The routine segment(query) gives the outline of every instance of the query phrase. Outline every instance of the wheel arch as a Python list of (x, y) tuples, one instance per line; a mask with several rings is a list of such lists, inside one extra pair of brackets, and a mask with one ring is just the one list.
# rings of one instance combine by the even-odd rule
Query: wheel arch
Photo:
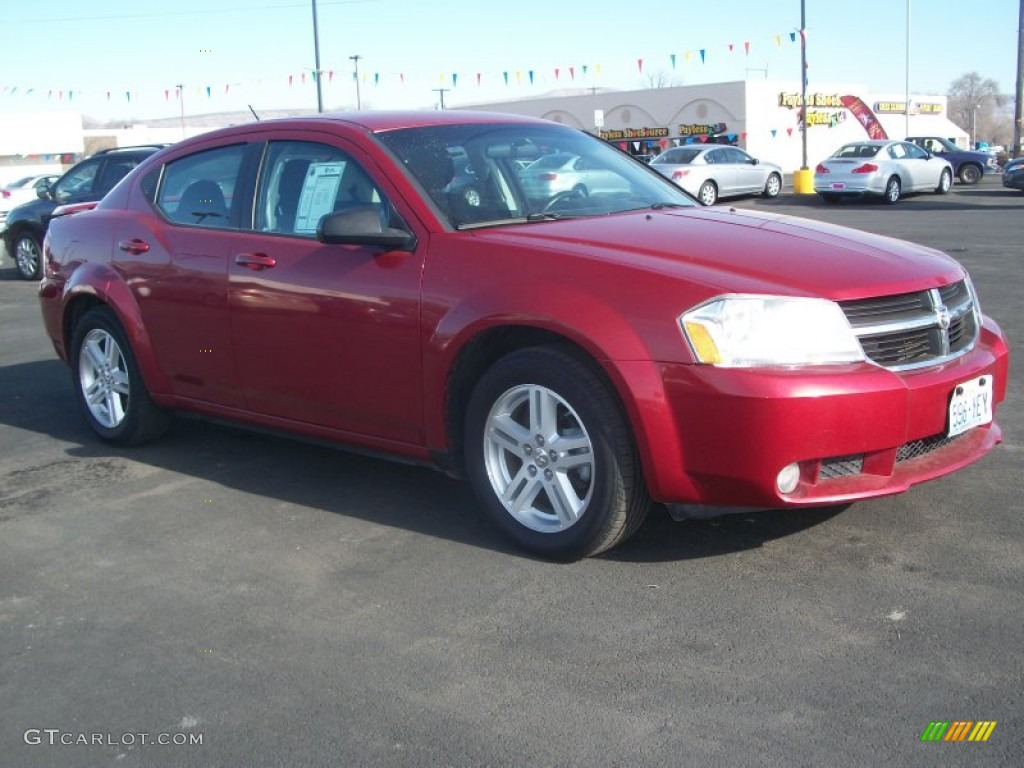
[[(681, 462), (683, 454), (675, 435), (658, 428), (667, 421), (651, 414), (650, 401), (664, 402), (665, 395), (658, 365), (651, 360), (619, 363), (604, 355), (585, 340), (577, 338), (561, 329), (521, 323), (507, 323), (483, 328), (466, 338), (453, 354), (445, 372), (443, 392), (436, 394), (444, 402), (439, 414), (443, 422), (431, 430), (428, 422), (428, 439), (435, 461), (453, 476), (464, 476), (465, 458), (463, 438), (466, 414), (465, 404), (482, 373), (502, 358), (518, 350), (541, 346), (555, 347), (588, 367), (605, 383), (630, 429), (630, 433), (648, 488), (656, 494), (659, 488), (657, 465), (651, 446), (658, 444), (659, 461)], [(642, 403), (633, 395), (634, 391), (642, 392), (645, 399)]]
[(149, 393), (168, 392), (168, 382), (157, 366), (150, 339), (142, 321), (141, 312), (133, 294), (114, 272), (100, 265), (87, 264), (75, 272), (72, 281), (65, 287), (61, 320), (61, 340), (67, 359), (71, 360), (71, 344), (77, 325), (87, 312), (96, 307), (103, 306), (113, 312), (129, 340), (142, 378)]

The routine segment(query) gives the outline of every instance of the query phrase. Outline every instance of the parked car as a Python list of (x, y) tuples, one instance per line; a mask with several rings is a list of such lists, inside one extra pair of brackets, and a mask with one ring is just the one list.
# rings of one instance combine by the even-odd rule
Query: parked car
[(946, 194), (952, 186), (953, 169), (948, 161), (930, 154), (913, 143), (887, 140), (865, 140), (844, 145), (815, 167), (814, 188), (826, 203), (835, 203), (845, 197), (876, 196), (893, 205), (904, 195), (911, 192), (932, 191), (938, 194)]
[(771, 198), (776, 197), (782, 189), (782, 168), (772, 163), (762, 162), (737, 147), (718, 145), (703, 146), (689, 145), (666, 150), (651, 160), (651, 167), (670, 179), (705, 205), (712, 205), (721, 198), (752, 194), (758, 194)]
[(629, 183), (623, 174), (603, 167), (595, 167), (591, 158), (565, 152), (553, 152), (537, 159), (519, 173), (519, 179), (525, 194), (533, 200), (550, 201), (555, 195), (586, 197), (590, 195), (621, 194), (629, 192)]
[[(563, 125), (523, 117), (454, 110), (317, 116), (241, 125), (185, 140), (149, 158), (92, 210), (53, 220), (47, 236), (45, 273), (39, 291), (46, 333), (71, 370), (75, 396), (87, 423), (101, 439), (126, 446), (157, 438), (176, 409), (425, 463), (469, 479), (484, 510), (507, 535), (533, 554), (563, 559), (592, 555), (625, 540), (641, 523), (652, 501), (734, 508), (809, 508), (896, 493), (970, 465), (1002, 440), (993, 417), (1006, 392), (1008, 349), (998, 325), (983, 314), (966, 270), (944, 253), (873, 234), (753, 211), (722, 212), (699, 206), (677, 186), (598, 138)], [(555, 186), (544, 199), (520, 171), (520, 161), (550, 156), (580, 158), (590, 173), (622, 180), (584, 198)], [(494, 188), (497, 200), (470, 223), (459, 222), (446, 191), (461, 153)]]
[(23, 203), (37, 198), (40, 191), (47, 189), (59, 176), (59, 174), (43, 174), (23, 177), (0, 188), (0, 234), (5, 229), (7, 214), (13, 208)]
[(41, 245), (53, 212), (57, 206), (99, 200), (136, 165), (165, 145), (154, 145), (103, 150), (79, 162), (48, 186), (37, 190), (37, 198), (17, 206), (8, 212), (3, 237), (7, 252), (13, 259), (19, 275), (25, 280), (38, 280), (41, 276)]
[(985, 173), (997, 173), (999, 169), (996, 155), (985, 152), (965, 150), (961, 149), (948, 139), (934, 136), (908, 137), (906, 141), (914, 143), (931, 154), (936, 155), (950, 162), (953, 168), (954, 175), (964, 184), (973, 184), (979, 182)]
[(1002, 179), (1002, 183), (1004, 187), (1020, 190), (1024, 192), (1024, 157), (1020, 157), (1007, 162), (1003, 170)]

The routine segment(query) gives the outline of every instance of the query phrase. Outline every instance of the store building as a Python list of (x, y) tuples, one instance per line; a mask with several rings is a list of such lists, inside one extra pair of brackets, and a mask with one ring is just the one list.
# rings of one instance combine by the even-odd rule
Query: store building
[[(802, 167), (801, 96), (799, 83), (749, 80), (744, 81), (628, 91), (608, 91), (475, 105), (471, 108), (536, 116), (592, 132), (636, 155), (655, 154), (670, 146), (700, 142), (730, 143), (745, 149), (755, 157), (777, 163), (789, 172)], [(856, 84), (812, 84), (807, 91), (807, 161), (810, 169), (845, 142), (873, 137), (942, 136), (966, 148), (970, 137), (946, 117), (946, 96), (911, 95), (909, 116), (905, 107), (906, 97), (889, 93), (873, 93)]]

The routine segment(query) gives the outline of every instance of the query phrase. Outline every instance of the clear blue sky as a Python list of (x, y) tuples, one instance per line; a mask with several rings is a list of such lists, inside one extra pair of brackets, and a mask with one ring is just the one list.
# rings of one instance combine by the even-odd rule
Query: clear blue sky
[[(659, 74), (673, 84), (695, 84), (764, 77), (799, 82), (799, 45), (789, 37), (799, 26), (800, 0), (726, 0), (722, 2), (627, 3), (604, 0), (517, 0), (508, 4), (484, 0), (317, 0), (325, 108), (354, 108), (356, 99), (351, 56), (358, 53), (362, 108), (420, 108), (434, 105), (443, 86), (446, 106), (542, 94), (563, 87), (641, 88)], [(0, 5), (0, 112), (75, 109), (93, 117), (122, 119), (178, 116), (175, 85), (183, 83), (186, 114), (252, 107), (259, 109), (316, 107), (311, 0), (178, 0), (158, 3), (135, 0), (1, 0)], [(974, 4), (951, 0), (910, 0), (910, 88), (917, 93), (945, 93), (951, 81), (970, 70), (997, 81), (1004, 94), (1015, 90), (1018, 0), (989, 0)], [(907, 0), (807, 0), (809, 81), (862, 83), (872, 91), (904, 92)]]

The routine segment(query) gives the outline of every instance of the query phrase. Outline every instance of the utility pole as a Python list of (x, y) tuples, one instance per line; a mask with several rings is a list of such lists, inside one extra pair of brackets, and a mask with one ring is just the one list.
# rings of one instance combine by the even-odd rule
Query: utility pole
[(438, 88), (434, 89), (431, 89), (435, 92), (439, 93), (440, 99), (440, 109), (444, 110), (445, 106), (444, 105), (444, 94), (450, 90), (445, 88)]
[(360, 90), (359, 75), (358, 62), (362, 57), (359, 55), (353, 55), (349, 57), (354, 63), (354, 78), (356, 87), (357, 111), (361, 110), (361, 101)]
[(313, 29), (314, 35), (314, 47), (315, 63), (314, 78), (316, 82), (317, 100), (317, 109), (318, 113), (323, 113), (323, 105), (321, 79), (321, 72), (319, 44), (317, 8), (316, 0), (312, 0)]
[(184, 107), (184, 84), (177, 84), (176, 87), (178, 91), (178, 96), (180, 108), (180, 121), (183, 140), (185, 136)]
[(806, 0), (801, 0), (800, 36), (801, 40), (801, 118), (802, 154), (801, 171), (808, 171), (808, 135), (807, 112), (807, 69), (806, 46)]
[(1011, 156), (1016, 157), (1024, 156), (1024, 115), (1022, 115), (1022, 102), (1024, 102), (1024, 0), (1021, 0), (1019, 13), (1018, 50), (1018, 59), (1016, 85), (1015, 114), (1014, 121), (1014, 145), (1011, 152)]
[(905, 127), (904, 138), (909, 137), (911, 134), (909, 121), (911, 109), (910, 96), (910, 36), (911, 14), (911, 0), (907, 0), (906, 5), (906, 13), (905, 68), (905, 102), (904, 106), (905, 118)]

